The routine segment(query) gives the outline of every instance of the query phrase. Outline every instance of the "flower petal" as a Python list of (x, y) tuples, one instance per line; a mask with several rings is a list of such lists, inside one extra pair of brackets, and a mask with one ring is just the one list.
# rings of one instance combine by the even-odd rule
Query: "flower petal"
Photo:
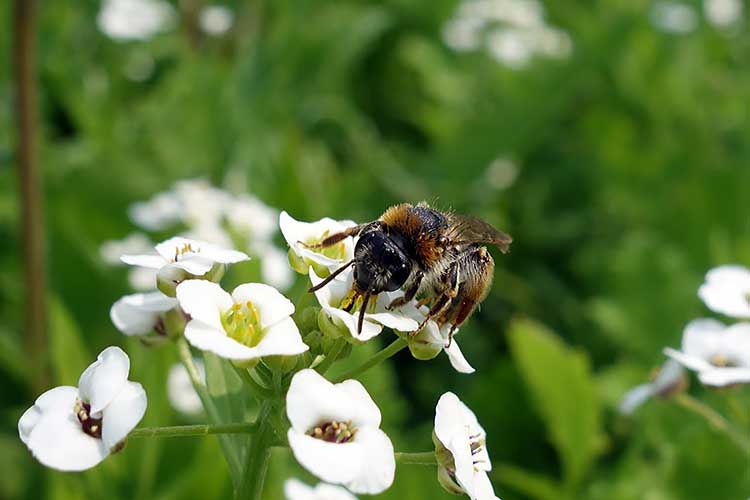
[(329, 266), (347, 262), (353, 257), (353, 238), (344, 239), (345, 251), (342, 259), (334, 259), (305, 247), (300, 242), (307, 243), (320, 240), (324, 234), (333, 234), (344, 230), (357, 224), (352, 221), (337, 221), (329, 218), (325, 218), (313, 223), (300, 222), (293, 218), (284, 210), (279, 217), (279, 227), (286, 241), (295, 254), (312, 262), (325, 266)]
[(666, 348), (663, 350), (664, 354), (677, 361), (687, 368), (698, 372), (711, 369), (713, 368), (711, 364), (703, 359), (696, 356), (689, 355), (671, 348)]
[(139, 382), (127, 382), (125, 386), (111, 403), (103, 410), (102, 433), (102, 439), (106, 447), (111, 450), (130, 433), (140, 421), (145, 413), (147, 405), (147, 394)]
[(107, 348), (99, 354), (96, 361), (85, 370), (79, 379), (79, 387), (80, 397), (91, 405), (90, 413), (96, 414), (101, 411), (119, 394), (127, 380), (130, 364), (127, 354), (120, 347), (113, 346)]
[(269, 285), (258, 283), (249, 283), (238, 286), (232, 293), (232, 298), (234, 302), (243, 304), (247, 302), (252, 302), (258, 313), (260, 320), (261, 328), (265, 330), (268, 327), (292, 315), (295, 310), (294, 304), (277, 290)]
[(698, 295), (711, 310), (733, 317), (750, 318), (750, 301), (748, 297), (750, 290), (750, 269), (735, 265), (725, 265), (710, 270), (706, 276), (706, 282), (699, 288)]
[(472, 498), (475, 500), (500, 500), (495, 494), (492, 484), (487, 473), (479, 471), (474, 474), (474, 495)]
[(470, 374), (475, 372), (475, 370), (469, 363), (464, 356), (454, 336), (450, 346), (445, 348), (444, 349), (453, 368), (460, 373)]
[(366, 319), (380, 324), (394, 330), (405, 332), (412, 332), (416, 330), (419, 325), (417, 321), (398, 312), (381, 312), (377, 313), (366, 313), (365, 316)]
[(311, 437), (292, 428), (287, 435), (290, 447), (297, 461), (307, 470), (322, 480), (330, 483), (347, 484), (358, 476), (363, 468), (367, 467), (369, 463), (365, 448), (356, 442), (342, 443), (332, 443)]
[(34, 456), (45, 466), (64, 471), (79, 471), (91, 468), (99, 463), (109, 455), (109, 450), (101, 440), (85, 434), (71, 407), (68, 411), (48, 411), (43, 413), (30, 434), (26, 443)]
[(227, 336), (223, 329), (217, 329), (216, 327), (194, 319), (186, 324), (184, 335), (186, 339), (190, 344), (199, 349), (211, 352), (221, 357), (232, 360), (245, 360), (257, 358), (261, 356), (257, 349), (248, 347)]
[[(321, 306), (328, 306), (338, 308), (341, 302), (346, 296), (352, 287), (353, 279), (353, 271), (350, 268), (339, 275), (323, 287), (314, 292), (317, 299)], [(324, 278), (319, 277), (311, 266), (308, 272), (312, 285), (316, 286), (322, 282)]]
[(110, 310), (110, 318), (117, 329), (127, 335), (136, 335), (149, 333), (156, 325), (159, 315), (177, 306), (178, 301), (159, 292), (151, 292), (128, 295), (124, 296), (114, 303)]
[(389, 488), (393, 483), (395, 472), (395, 459), (393, 446), (389, 438), (382, 430), (372, 427), (359, 428), (354, 442), (363, 448), (366, 461), (356, 475), (350, 480), (344, 483), (347, 488), (356, 493), (369, 494), (379, 494)]
[(211, 270), (215, 263), (213, 260), (201, 255), (189, 255), (169, 265), (183, 270), (195, 276), (203, 276)]
[(626, 415), (630, 415), (639, 407), (654, 395), (655, 391), (652, 384), (641, 384), (629, 390), (623, 397), (619, 405), (619, 411)]
[(333, 320), (344, 326), (349, 332), (352, 337), (360, 342), (364, 342), (369, 340), (381, 333), (383, 327), (378, 323), (374, 323), (367, 320), (363, 321), (362, 329), (361, 333), (357, 333), (358, 323), (358, 317), (341, 309), (324, 306), (323, 309), (328, 316)]
[(336, 389), (346, 394), (351, 399), (349, 404), (353, 414), (350, 418), (356, 427), (362, 427), (369, 426), (379, 428), (381, 421), (381, 412), (368, 392), (362, 384), (358, 380), (349, 379), (335, 385)]
[(153, 269), (159, 269), (169, 262), (159, 255), (131, 255), (127, 254), (121, 256), (120, 260), (126, 264)]
[(714, 319), (702, 318), (691, 321), (684, 329), (682, 341), (682, 350), (685, 354), (698, 357), (707, 360), (711, 359), (718, 352), (721, 335), (726, 328), (724, 324)]
[(256, 347), (259, 354), (263, 356), (272, 355), (295, 355), (306, 351), (310, 348), (303, 342), (297, 326), (294, 322), (291, 317), (287, 317), (263, 331), (263, 338)]
[(19, 435), (22, 442), (27, 443), (30, 435), (34, 428), (45, 411), (56, 411), (63, 412), (68, 411), (72, 412), (75, 402), (78, 397), (78, 389), (71, 386), (60, 386), (49, 390), (38, 397), (33, 406), (28, 409), (20, 418), (18, 424)]
[(706, 385), (721, 387), (729, 385), (750, 383), (750, 368), (744, 367), (721, 367), (699, 372), (699, 378), (702, 383)]
[(732, 325), (725, 330), (722, 341), (722, 345), (726, 356), (742, 367), (746, 367), (750, 368), (750, 323), (743, 322)]
[(199, 320), (205, 324), (210, 325), (223, 332), (223, 327), (221, 323), (221, 314), (232, 307), (233, 303), (231, 296), (217, 284), (204, 280), (187, 280), (178, 285), (176, 291), (177, 300), (184, 311), (188, 314), (195, 320)]

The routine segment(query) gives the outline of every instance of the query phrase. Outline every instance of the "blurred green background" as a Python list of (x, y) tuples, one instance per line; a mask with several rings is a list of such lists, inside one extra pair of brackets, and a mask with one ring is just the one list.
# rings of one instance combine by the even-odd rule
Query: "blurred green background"
[[(707, 313), (695, 293), (707, 269), (721, 263), (750, 264), (750, 42), (747, 3), (724, 0), (483, 1), (225, 1), (211, 24), (204, 0), (171, 2), (170, 22), (139, 41), (112, 37), (101, 20), (102, 2), (82, 0), (74, 2), (40, 2), (38, 44), (41, 151), (48, 245), (50, 320), (48, 333), (53, 385), (76, 383), (79, 372), (107, 345), (125, 346), (133, 362), (131, 379), (143, 382), (150, 399), (144, 425), (191, 423), (168, 406), (165, 385), (166, 369), (177, 359), (171, 346), (148, 348), (119, 334), (108, 319), (109, 306), (129, 290), (125, 270), (104, 264), (98, 251), (101, 243), (133, 232), (126, 208), (186, 178), (202, 177), (233, 192), (246, 191), (304, 221), (329, 216), (371, 221), (392, 203), (424, 201), (482, 217), (515, 237), (511, 255), (499, 255), (492, 292), (459, 336), (462, 348), (477, 374), (456, 374), (444, 357), (418, 363), (406, 351), (362, 379), (384, 411), (384, 427), (400, 451), (429, 450), (434, 405), (442, 392), (453, 390), (473, 409), (487, 432), (496, 493), (505, 500), (551, 499), (745, 500), (750, 494), (750, 458), (699, 418), (664, 401), (652, 401), (627, 418), (615, 411), (619, 398), (663, 361), (662, 347), (677, 346), (686, 321)], [(0, 446), (0, 498), (228, 498), (232, 484), (214, 439), (133, 440), (123, 452), (83, 475), (56, 473), (37, 464), (17, 437), (16, 421), (37, 395), (30, 386), (31, 366), (24, 351), (23, 297), (11, 59), (11, 1), (0, 8), (0, 155), (0, 374), (3, 380)], [(400, 466), (385, 499), (454, 498), (440, 488), (430, 467)], [(282, 449), (273, 456), (266, 492), (269, 499), (281, 498), (282, 481), (291, 476), (315, 483)], [(710, 394), (694, 383), (690, 391), (724, 412), (733, 398), (750, 413), (748, 386)], [(362, 358), (378, 346), (365, 346), (353, 355)], [(288, 294), (294, 298), (304, 285), (301, 279)], [(243, 274), (258, 280), (256, 267)]]

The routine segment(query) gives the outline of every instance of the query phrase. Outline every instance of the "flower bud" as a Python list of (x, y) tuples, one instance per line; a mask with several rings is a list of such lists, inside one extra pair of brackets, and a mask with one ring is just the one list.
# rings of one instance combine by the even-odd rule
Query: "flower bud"
[(317, 306), (309, 306), (303, 310), (300, 316), (300, 319), (297, 324), (300, 331), (303, 336), (307, 333), (318, 329), (318, 315), (321, 308)]
[(231, 360), (232, 364), (236, 367), (242, 369), (249, 369), (253, 368), (257, 365), (260, 360), (259, 358), (251, 358), (253, 359), (241, 360)]
[(331, 339), (335, 339), (343, 336), (349, 338), (351, 338), (349, 331), (345, 325), (338, 323), (327, 314), (322, 308), (317, 317), (319, 330), (327, 337)]
[(294, 271), (300, 274), (307, 275), (308, 273), (308, 265), (303, 258), (296, 254), (292, 248), (288, 252), (288, 260), (291, 267)]
[(183, 281), (192, 277), (187, 271), (173, 265), (165, 265), (157, 272), (157, 287), (161, 292), (170, 297), (176, 297), (176, 287)]
[(321, 344), (323, 337), (322, 333), (318, 330), (313, 330), (302, 338), (304, 343), (309, 346), (310, 352), (314, 352), (316, 353), (320, 352), (322, 348)]
[(168, 338), (175, 339), (183, 335), (185, 327), (186, 321), (185, 315), (179, 307), (168, 311), (162, 315), (165, 333)]
[(296, 367), (300, 357), (299, 355), (276, 355), (274, 356), (267, 356), (263, 358), (263, 362), (273, 371), (277, 371), (283, 374), (290, 372)]
[(409, 349), (414, 358), (421, 360), (429, 360), (435, 358), (443, 349), (444, 345), (430, 341), (430, 337), (427, 328), (423, 328), (418, 334), (413, 336), (407, 333), (403, 336), (407, 340)]
[(216, 262), (208, 272), (204, 275), (199, 278), (218, 283), (224, 275), (227, 267), (226, 264)]

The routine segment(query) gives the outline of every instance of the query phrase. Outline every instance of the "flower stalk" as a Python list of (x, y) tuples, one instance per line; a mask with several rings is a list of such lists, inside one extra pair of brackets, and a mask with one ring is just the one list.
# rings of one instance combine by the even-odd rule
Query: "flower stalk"
[(349, 370), (332, 379), (332, 382), (337, 383), (347, 379), (355, 378), (357, 376), (382, 362), (396, 354), (407, 346), (407, 341), (401, 338), (397, 338), (393, 342), (360, 365)]
[(257, 429), (256, 423), (252, 422), (250, 423), (209, 424), (157, 427), (148, 427), (136, 428), (129, 434), (128, 438), (156, 438), (185, 437), (209, 435), (224, 434), (253, 434)]
[(673, 399), (678, 405), (704, 418), (711, 427), (718, 431), (724, 432), (737, 446), (750, 455), (750, 440), (744, 436), (723, 416), (711, 407), (687, 394), (683, 394), (676, 395)]
[(434, 451), (427, 452), (420, 452), (414, 453), (396, 452), (394, 455), (397, 463), (404, 464), (422, 465), (433, 466), (437, 465), (436, 456)]
[(262, 500), (264, 482), (267, 471), (270, 454), (275, 435), (271, 423), (271, 416), (273, 409), (271, 403), (267, 401), (262, 406), (257, 422), (257, 431), (254, 435), (246, 454), (241, 484), (236, 494), (236, 500)]

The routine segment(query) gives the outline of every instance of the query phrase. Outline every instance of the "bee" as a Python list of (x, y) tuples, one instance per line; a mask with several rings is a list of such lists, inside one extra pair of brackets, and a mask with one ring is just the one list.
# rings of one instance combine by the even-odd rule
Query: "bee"
[(319, 242), (308, 246), (313, 249), (329, 247), (351, 236), (360, 236), (355, 246), (353, 259), (334, 271), (323, 281), (308, 291), (313, 292), (323, 287), (349, 267), (353, 266), (353, 287), (350, 294), (363, 300), (358, 319), (358, 332), (361, 332), (365, 311), (371, 298), (383, 292), (403, 290), (405, 295), (392, 301), (387, 307), (392, 310), (407, 303), (420, 294), (430, 306), (425, 318), (412, 335), (420, 331), (428, 321), (435, 320), (439, 326), (451, 324), (447, 341), (450, 346), (453, 334), (484, 299), (488, 293), (493, 279), (494, 261), (483, 244), (493, 244), (503, 253), (507, 253), (512, 240), (510, 236), (477, 217), (436, 210), (424, 202), (415, 205), (404, 203), (389, 207), (378, 220), (351, 227), (341, 232), (330, 235)]

